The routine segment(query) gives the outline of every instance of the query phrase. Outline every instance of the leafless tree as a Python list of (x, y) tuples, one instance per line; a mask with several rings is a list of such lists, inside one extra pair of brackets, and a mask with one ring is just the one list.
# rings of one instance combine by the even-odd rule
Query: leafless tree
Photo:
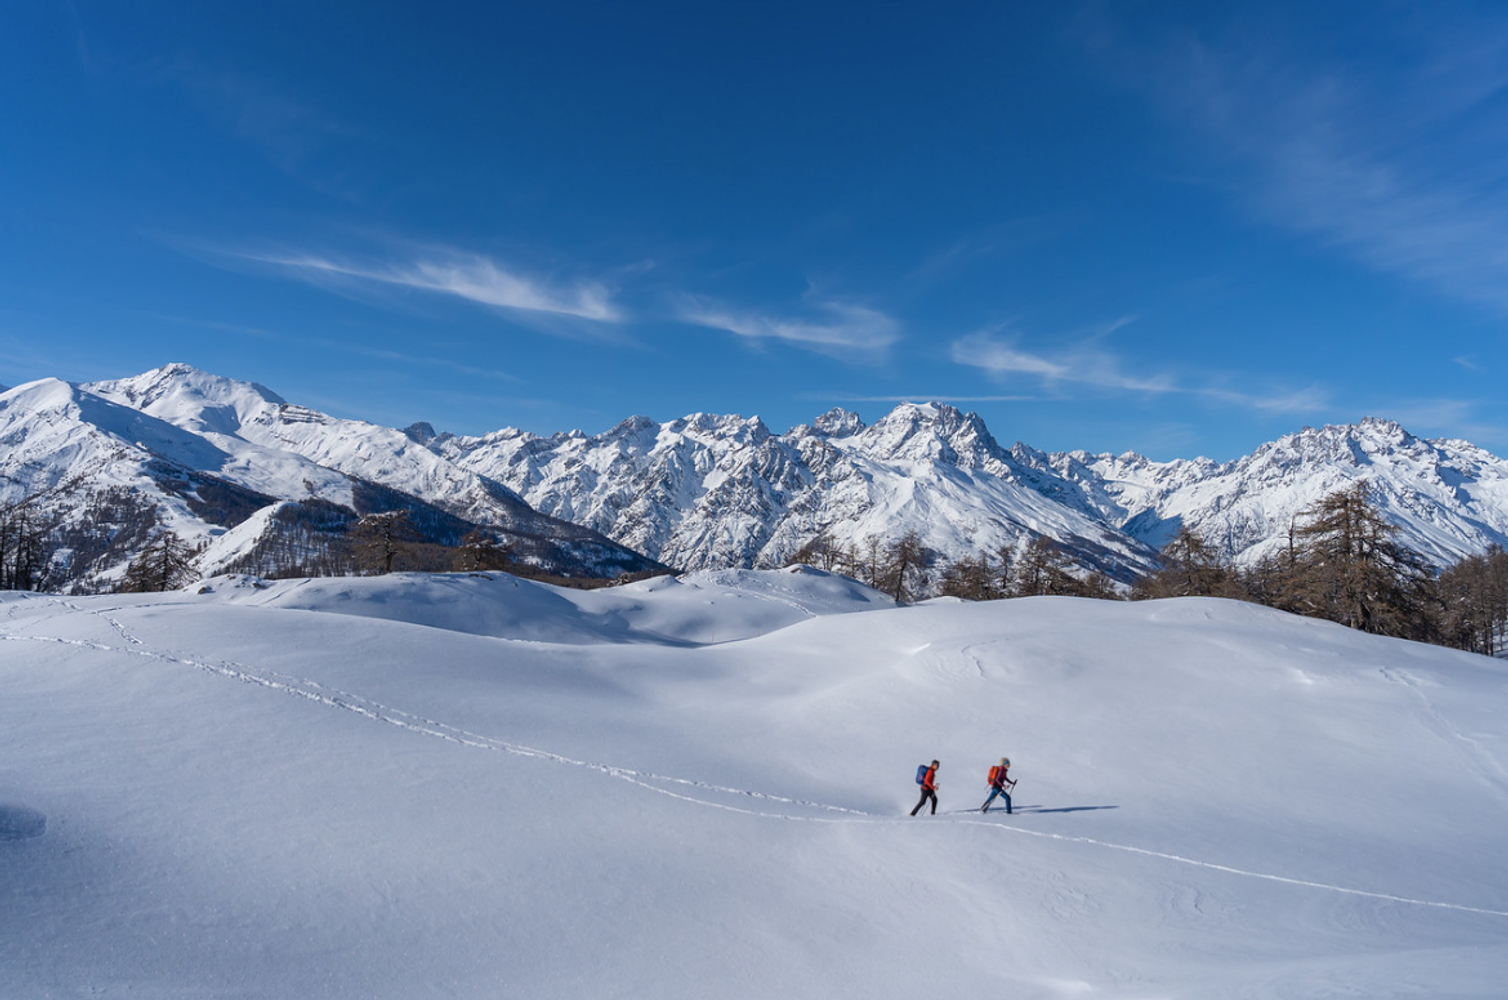
[(500, 542), (494, 533), (480, 528), (475, 528), (467, 533), (453, 551), (451, 565), (454, 570), (467, 572), (504, 571), (514, 567), (511, 546)]
[(1013, 569), (1009, 596), (1073, 595), (1080, 592), (1079, 582), (1067, 571), (1072, 562), (1060, 545), (1046, 535), (1039, 534), (1033, 537), (1021, 554)]
[(919, 532), (911, 530), (886, 545), (880, 555), (877, 571), (871, 585), (888, 594), (899, 603), (917, 599), (924, 593), (930, 579), (930, 573), (938, 555), (925, 544)]
[(1329, 494), (1300, 515), (1306, 520), (1295, 531), (1297, 547), (1286, 600), (1305, 614), (1326, 618), (1366, 632), (1413, 638), (1429, 638), (1434, 620), (1430, 613), (1433, 600), (1431, 572), (1420, 557), (1397, 542), (1398, 527), (1387, 521), (1373, 499), (1371, 485), (1363, 479), (1352, 486)]
[(834, 541), (829, 533), (824, 530), (819, 532), (802, 546), (791, 558), (788, 564), (805, 564), (828, 571), (833, 571), (843, 557), (842, 547)]
[(1132, 599), (1149, 599), (1186, 596), (1205, 596), (1238, 598), (1244, 596), (1239, 575), (1215, 549), (1204, 541), (1193, 529), (1183, 525), (1161, 551), (1162, 567), (1137, 581), (1132, 590)]
[(351, 529), (352, 550), (358, 568), (367, 573), (380, 575), (391, 573), (396, 559), (410, 546), (420, 540), (408, 512), (401, 509), (364, 515)]

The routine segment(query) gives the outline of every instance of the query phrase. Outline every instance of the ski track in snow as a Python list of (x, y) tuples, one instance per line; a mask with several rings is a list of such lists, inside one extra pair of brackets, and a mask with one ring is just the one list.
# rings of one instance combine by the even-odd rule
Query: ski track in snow
[(1462, 747), (1471, 769), (1501, 796), (1508, 799), (1508, 771), (1482, 743), (1459, 730), (1427, 697), (1419, 680), (1405, 671), (1379, 667), (1383, 677), (1404, 687), (1418, 703), (1424, 725), (1446, 742)]
[[(760, 592), (762, 596), (776, 603), (784, 604), (805, 615), (809, 619), (817, 619), (819, 615), (793, 597), (783, 596), (775, 592), (780, 588), (773, 588), (766, 591)], [(790, 594), (789, 589), (784, 592)]]
[[(283, 693), (420, 734), (475, 748), (588, 769), (680, 801), (759, 818), (818, 823), (911, 823), (915, 818), (885, 816), (849, 808), (583, 760), (487, 736), (399, 710), (318, 682), (229, 662), (209, 663), (153, 651), (110, 614), (58, 600), (68, 610), (101, 618), (127, 643), (127, 649), (87, 640), (0, 634), (0, 640), (14, 642), (50, 642), (103, 652), (123, 654), (178, 665)], [(996, 831), (1124, 852), (1226, 874), (1388, 902), (1507, 918), (1507, 911), (1402, 896), (1248, 870), (1159, 851), (1085, 837), (1034, 830), (978, 819), (955, 819), (950, 825), (980, 826)], [(830, 817), (779, 813), (709, 801), (653, 783), (656, 782), (790, 806), (798, 806), (845, 815)], [(1470, 744), (1475, 742), (1452, 730), (1425, 701), (1426, 708), (1451, 733)]]

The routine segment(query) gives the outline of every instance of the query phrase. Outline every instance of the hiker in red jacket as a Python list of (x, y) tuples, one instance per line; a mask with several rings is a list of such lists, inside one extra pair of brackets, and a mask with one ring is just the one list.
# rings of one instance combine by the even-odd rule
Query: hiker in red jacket
[(982, 814), (987, 812), (990, 805), (997, 796), (1003, 797), (1008, 814), (1012, 814), (1012, 802), (1009, 789), (1014, 787), (1016, 782), (1008, 777), (1008, 771), (1010, 764), (1009, 758), (1001, 757), (999, 765), (990, 767), (987, 778), (991, 791), (981, 809)]
[(931, 814), (935, 815), (937, 806), (936, 787), (936, 773), (941, 764), (935, 758), (924, 772), (921, 782), (921, 796), (917, 804), (909, 814), (914, 817), (930, 798), (931, 804)]

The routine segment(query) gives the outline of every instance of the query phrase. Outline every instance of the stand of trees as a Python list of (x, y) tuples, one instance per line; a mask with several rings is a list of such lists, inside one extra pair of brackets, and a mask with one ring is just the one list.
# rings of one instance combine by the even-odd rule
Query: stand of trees
[(0, 589), (28, 591), (38, 589), (42, 580), (47, 562), (45, 536), (45, 529), (30, 500), (0, 509)]
[(1397, 542), (1398, 528), (1385, 520), (1366, 480), (1330, 494), (1295, 518), (1284, 550), (1242, 571), (1231, 566), (1190, 530), (1183, 527), (1163, 550), (1163, 568), (1139, 581), (1132, 591), (1132, 600), (1176, 596), (1215, 596), (1247, 600), (1302, 615), (1330, 620), (1370, 633), (1460, 646), (1446, 635), (1452, 607), (1468, 599), (1464, 587), (1448, 598), (1444, 583), (1455, 571), (1437, 577), (1425, 560)]
[[(1398, 541), (1398, 528), (1387, 521), (1364, 480), (1327, 496), (1294, 518), (1284, 548), (1253, 566), (1238, 569), (1188, 527), (1182, 527), (1162, 550), (1160, 568), (1138, 580), (1128, 592), (1100, 572), (1085, 572), (1059, 544), (1040, 534), (1021, 546), (1007, 546), (946, 561), (915, 530), (888, 541), (875, 537), (843, 545), (824, 532), (809, 541), (791, 560), (853, 577), (904, 603), (939, 594), (977, 601), (1046, 594), (1132, 600), (1185, 596), (1209, 596), (1245, 600), (1383, 635), (1426, 641), (1491, 655), (1508, 653), (1508, 551), (1495, 546), (1439, 572)], [(347, 509), (308, 500), (278, 515), (281, 526), (229, 570), (279, 576), (386, 574), (391, 572), (502, 571), (568, 586), (596, 586), (627, 581), (558, 578), (516, 559), (510, 545), (488, 529), (474, 528), (452, 545), (426, 539), (406, 510), (381, 511), (358, 518)], [(55, 562), (87, 557), (92, 566), (110, 554), (80, 548), (94, 535), (50, 522), (40, 501), (70, 489), (62, 483), (43, 493), (0, 507), (0, 590), (32, 590), (57, 586)], [(195, 549), (155, 520), (155, 512), (110, 494), (91, 495), (86, 511), (97, 523), (111, 526), (113, 541), (141, 547), (116, 586), (123, 591), (160, 591), (180, 587), (196, 578)]]
[(1036, 535), (1019, 551), (1009, 546), (948, 562), (935, 550), (927, 546), (917, 531), (911, 531), (887, 542), (872, 536), (858, 545), (842, 546), (823, 532), (806, 545), (789, 560), (848, 575), (904, 603), (931, 596), (951, 596), (975, 601), (1028, 596), (1057, 595), (1117, 598), (1116, 585), (1102, 573), (1073, 574), (1074, 562), (1058, 543), (1043, 535)]
[(849, 575), (904, 602), (933, 593), (979, 601), (1021, 596), (1058, 595), (1137, 600), (1185, 596), (1208, 596), (1250, 601), (1298, 614), (1331, 620), (1369, 633), (1426, 641), (1494, 656), (1508, 651), (1508, 551), (1495, 546), (1439, 572), (1398, 541), (1398, 527), (1386, 521), (1367, 481), (1327, 495), (1295, 519), (1282, 552), (1244, 570), (1233, 565), (1189, 527), (1181, 527), (1161, 552), (1161, 568), (1139, 579), (1126, 594), (1102, 573), (1085, 573), (1057, 543), (1040, 534), (1021, 547), (1010, 546), (945, 562), (913, 532), (887, 543), (872, 538), (856, 546), (844, 546), (821, 534), (796, 554), (793, 560)]
[(1508, 650), (1508, 552), (1494, 545), (1487, 553), (1468, 557), (1441, 573), (1437, 585), (1440, 609), (1439, 641), (1451, 646), (1493, 656), (1501, 655)]

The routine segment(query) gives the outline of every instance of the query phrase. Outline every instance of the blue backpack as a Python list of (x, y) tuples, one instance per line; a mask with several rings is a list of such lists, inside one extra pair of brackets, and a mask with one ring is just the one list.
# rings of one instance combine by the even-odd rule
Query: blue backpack
[(916, 783), (919, 785), (923, 784), (930, 765), (924, 763), (924, 764), (918, 766), (916, 777)]

